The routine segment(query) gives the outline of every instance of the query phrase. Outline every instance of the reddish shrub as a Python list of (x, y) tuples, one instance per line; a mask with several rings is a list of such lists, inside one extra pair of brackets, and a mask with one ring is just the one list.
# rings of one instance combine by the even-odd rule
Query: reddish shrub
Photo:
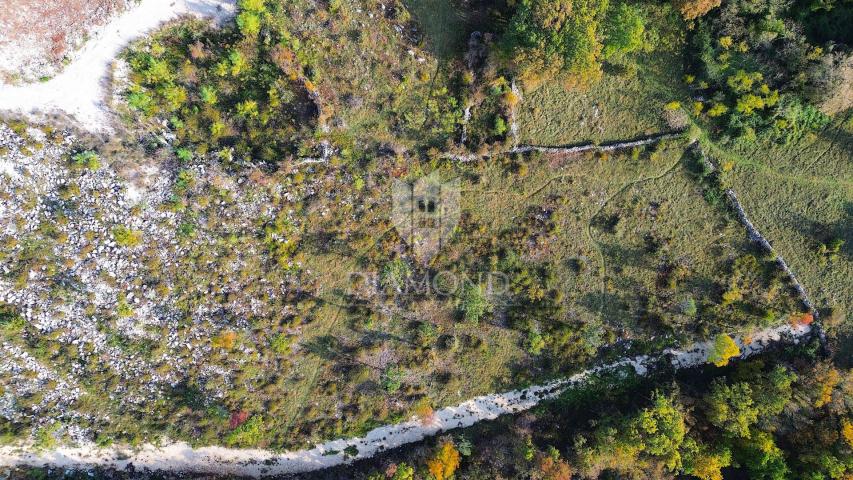
[(242, 410), (232, 412), (229, 422), (229, 429), (235, 429), (241, 425), (246, 422), (249, 417), (249, 412)]

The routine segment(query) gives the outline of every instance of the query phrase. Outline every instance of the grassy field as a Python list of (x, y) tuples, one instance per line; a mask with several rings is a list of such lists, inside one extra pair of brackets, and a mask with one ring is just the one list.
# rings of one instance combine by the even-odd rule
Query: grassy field
[(622, 140), (674, 128), (663, 107), (669, 102), (688, 98), (687, 86), (683, 82), (682, 54), (678, 47), (683, 41), (683, 27), (679, 19), (674, 17), (667, 7), (655, 12), (649, 12), (649, 29), (659, 35), (654, 52), (637, 54), (636, 61), (625, 64), (605, 65), (603, 79), (585, 86), (565, 86), (565, 79), (556, 79), (527, 92), (518, 107), (519, 142), (543, 145), (555, 145)]
[[(596, 356), (596, 349), (620, 339), (632, 339), (649, 350), (692, 340), (720, 330), (744, 331), (767, 322), (759, 314), (761, 305), (783, 313), (796, 311), (795, 302), (763, 280), (751, 287), (763, 301), (748, 296), (740, 305), (718, 308), (735, 260), (752, 252), (743, 229), (726, 211), (708, 204), (690, 169), (693, 153), (680, 138), (661, 145), (610, 155), (547, 155), (465, 164), (442, 163), (437, 168), (444, 176), (461, 178), (462, 219), (452, 239), (427, 266), (411, 257), (401, 239), (388, 224), (390, 213), (389, 177), (376, 177), (357, 231), (339, 231), (338, 217), (316, 218), (314, 233), (342, 237), (337, 247), (321, 250), (302, 248), (300, 255), (307, 272), (306, 285), (323, 286), (315, 297), (317, 308), (294, 332), (296, 353), (281, 374), (282, 399), (267, 422), (271, 444), (288, 443), (294, 437), (304, 444), (338, 435), (359, 434), (370, 427), (407, 417), (419, 405), (444, 406), (468, 398), (582, 368)], [(380, 283), (385, 267), (400, 260), (416, 279), (446, 271), (476, 279), (478, 273), (496, 269), (508, 275), (514, 288), (505, 296), (492, 298), (492, 309), (475, 324), (460, 318), (460, 291), (449, 294), (399, 292), (374, 284), (348, 285), (351, 272), (367, 275)], [(542, 289), (545, 297), (530, 304), (528, 289)], [(323, 201), (311, 206), (311, 211), (327, 211), (332, 206)], [(696, 303), (696, 311), (683, 311), (684, 302)], [(542, 346), (536, 349), (530, 336), (541, 336)], [(774, 278), (773, 264), (762, 263)], [(399, 385), (389, 387), (390, 376), (395, 376)]]
[[(161, 198), (102, 217), (135, 220), (141, 229), (132, 243), (140, 259), (114, 289), (115, 298), (95, 304), (87, 290), (54, 289), (57, 311), (73, 308), (86, 328), (96, 328), (112, 353), (169, 381), (138, 377), (88, 356), (83, 375), (88, 395), (76, 408), (79, 413), (106, 412), (113, 420), (85, 425), (107, 440), (147, 441), (160, 432), (199, 443), (286, 448), (356, 433), (475, 396), (571, 373), (607, 355), (656, 351), (721, 332), (741, 332), (785, 320), (799, 310), (773, 261), (747, 242), (745, 230), (717, 199), (720, 190), (697, 173), (697, 151), (686, 136), (616, 153), (493, 155), (468, 162), (449, 161), (440, 155), (459, 133), (464, 97), (487, 95), (479, 125), (481, 139), (504, 139), (496, 127), (514, 101), (505, 72), (483, 71), (476, 89), (465, 85), (463, 68), (449, 57), (467, 38), (466, 21), (449, 0), (417, 0), (378, 12), (376, 5), (331, 2), (314, 16), (303, 1), (278, 5), (264, 26), (286, 45), (267, 53), (250, 35), (231, 47), (225, 64), (204, 48), (205, 26), (191, 25), (168, 42), (173, 79), (155, 88), (193, 98), (170, 123), (179, 130), (197, 121), (196, 114), (235, 115), (233, 125), (277, 139), (265, 116), (250, 113), (275, 95), (261, 90), (251, 103), (237, 96), (215, 111), (196, 89), (200, 71), (184, 66), (184, 48), (222, 92), (254, 83), (233, 73), (244, 57), (254, 59), (252, 75), (265, 79), (272, 68), (290, 70), (317, 102), (316, 129), (305, 130), (294, 120), (292, 156), (315, 155), (318, 141), (330, 139), (335, 153), (319, 162), (269, 155), (273, 163), (218, 166), (230, 153), (226, 142), (210, 156), (205, 134), (181, 147), (146, 142), (144, 157), (156, 158), (166, 182)], [(781, 152), (710, 152), (736, 159), (721, 180), (736, 187), (749, 211), (807, 284), (830, 302), (849, 296), (849, 241), (836, 256), (818, 252), (818, 244), (850, 233), (849, 124), (838, 125), (810, 142)], [(567, 90), (557, 81), (527, 92), (518, 109), (521, 142), (543, 144), (614, 141), (675, 128), (662, 105), (686, 95), (680, 76), (677, 30), (681, 25), (666, 18), (655, 24), (667, 46), (640, 56), (637, 68), (606, 66), (604, 79), (583, 90)], [(391, 223), (393, 184), (417, 179), (432, 172), (460, 182), (460, 220), (435, 258), (419, 258)], [(75, 239), (51, 264), (50, 273), (78, 265), (95, 247), (77, 224), (64, 225), (60, 209), (45, 218), (34, 236), (45, 248)], [(37, 332), (31, 325), (16, 324), (18, 341), (40, 361), (68, 372), (77, 369), (70, 341), (87, 335)], [(51, 161), (73, 173), (66, 183), (52, 182), (47, 194), (71, 210), (82, 190), (71, 183), (84, 176), (83, 153), (62, 152)], [(137, 43), (139, 79), (159, 73), (163, 37)], [(23, 286), (44, 255), (26, 245), (7, 256)], [(1, 192), (28, 211), (41, 186)], [(126, 299), (143, 290), (161, 302), (154, 309), (140, 304), (138, 318)], [(774, 217), (794, 211), (817, 224), (800, 231)], [(101, 385), (127, 385), (128, 404), (99, 395)], [(151, 317), (160, 322), (142, 338), (129, 328)], [(490, 290), (482, 275), (506, 280), (501, 291)], [(103, 241), (121, 231), (112, 221), (101, 226)], [(100, 184), (89, 182), (84, 199), (101, 197)], [(92, 171), (111, 171), (108, 154)], [(763, 189), (779, 189), (763, 204)], [(823, 231), (817, 241), (801, 231)], [(38, 285), (53, 289), (53, 277)]]
[[(853, 127), (849, 113), (840, 115), (820, 134), (783, 146), (766, 143), (750, 148), (725, 150), (721, 148), (717, 155), (733, 163), (733, 169), (726, 177), (739, 196), (747, 213), (758, 228), (768, 239), (789, 264), (819, 308), (837, 307), (842, 312), (850, 308), (849, 302), (853, 295), (850, 279), (853, 275), (853, 259), (850, 252), (853, 247), (853, 165), (850, 161), (853, 150)], [(837, 253), (823, 252), (821, 245), (829, 245), (834, 240), (844, 241)]]

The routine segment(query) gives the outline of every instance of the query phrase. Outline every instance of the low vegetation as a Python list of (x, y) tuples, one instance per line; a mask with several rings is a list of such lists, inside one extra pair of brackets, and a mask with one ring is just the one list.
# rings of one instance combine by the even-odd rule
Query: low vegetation
[[(831, 336), (847, 335), (843, 313), (850, 303), (850, 107), (827, 101), (843, 84), (843, 29), (818, 33), (809, 11), (847, 12), (847, 5), (691, 0), (660, 4), (597, 0), (521, 0), (517, 2), (240, 0), (235, 18), (219, 28), (198, 20), (175, 21), (123, 52), (130, 73), (117, 83), (128, 138), (108, 143), (67, 130), (12, 122), (0, 127), (0, 326), (7, 363), (0, 366), (2, 440), (34, 438), (46, 448), (69, 440), (138, 445), (166, 438), (207, 445), (280, 449), (302, 447), (415, 417), (426, 423), (437, 409), (479, 395), (573, 374), (601, 361), (713, 340), (712, 363), (725, 370), (650, 388), (609, 408), (585, 404), (587, 424), (547, 410), (523, 418), (486, 449), (479, 440), (453, 434), (368, 478), (499, 478), (603, 477), (664, 478), (682, 474), (713, 480), (726, 468), (742, 468), (755, 478), (842, 478), (850, 464), (846, 433), (846, 373), (825, 362), (738, 363), (735, 336), (786, 323), (824, 325)], [(395, 208), (423, 215), (456, 212), (439, 198), (400, 206), (392, 193), (429, 175), (459, 189), (459, 215), (432, 255), (422, 255), (405, 225), (395, 224)], [(734, 188), (754, 225), (773, 245), (771, 252), (751, 239), (725, 192)], [(818, 309), (811, 311), (777, 257), (784, 257)], [(584, 151), (513, 149), (525, 145), (590, 144)], [(595, 148), (669, 132), (636, 146)]]

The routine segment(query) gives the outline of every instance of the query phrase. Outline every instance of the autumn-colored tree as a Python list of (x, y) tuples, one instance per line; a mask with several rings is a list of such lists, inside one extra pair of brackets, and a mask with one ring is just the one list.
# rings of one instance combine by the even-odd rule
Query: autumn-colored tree
[(221, 333), (212, 339), (211, 343), (214, 348), (229, 350), (233, 348), (235, 344), (237, 337), (237, 333), (229, 330)]
[(233, 430), (243, 424), (248, 420), (249, 416), (249, 412), (244, 410), (240, 410), (232, 412), (229, 421), (229, 428)]
[(427, 466), (428, 470), (435, 480), (446, 480), (452, 477), (459, 465), (461, 456), (451, 441), (445, 441), (439, 447), (433, 457), (427, 461)]
[(726, 448), (721, 448), (713, 449), (691, 438), (684, 441), (683, 456), (684, 462), (683, 469), (685, 473), (692, 475), (702, 480), (723, 480), (721, 469), (731, 465), (731, 452)]
[(719, 367), (727, 365), (732, 357), (740, 356), (740, 349), (731, 337), (726, 334), (720, 334), (715, 337), (711, 350), (709, 354), (708, 361)]
[(814, 407), (820, 408), (828, 404), (832, 399), (832, 393), (836, 386), (840, 383), (842, 379), (839, 371), (830, 364), (819, 364), (815, 369), (810, 382), (813, 386)]
[(521, 72), (521, 79), (527, 86), (559, 72), (569, 73), (583, 83), (601, 76), (602, 24), (608, 5), (608, 0), (521, 0), (507, 30), (504, 40), (505, 48), (509, 50)]
[(806, 313), (802, 314), (792, 314), (790, 317), (790, 322), (793, 327), (805, 326), (813, 323), (814, 319), (813, 315), (810, 313)]
[(680, 12), (684, 19), (689, 20), (693, 20), (704, 15), (715, 8), (719, 7), (722, 3), (721, 0), (674, 0), (674, 7)]
[(535, 478), (543, 480), (571, 480), (572, 474), (572, 470), (569, 464), (562, 459), (549, 455), (541, 455), (538, 461), (538, 471)]
[(419, 419), (422, 424), (427, 425), (433, 421), (434, 417), (434, 410), (431, 402), (428, 397), (423, 397), (415, 403), (413, 410), (415, 416)]
[(842, 420), (842, 428), (841, 430), (842, 436), (850, 448), (853, 448), (853, 424), (850, 420), (846, 418)]

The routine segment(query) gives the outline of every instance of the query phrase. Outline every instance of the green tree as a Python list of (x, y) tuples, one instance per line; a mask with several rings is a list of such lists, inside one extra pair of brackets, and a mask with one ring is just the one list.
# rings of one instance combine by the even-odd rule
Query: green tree
[(414, 480), (415, 476), (414, 475), (415, 471), (413, 467), (404, 462), (402, 462), (396, 466), (396, 470), (390, 480)]
[(793, 394), (792, 384), (797, 380), (797, 375), (780, 365), (778, 365), (769, 372), (761, 376), (754, 390), (753, 398), (758, 409), (762, 417), (770, 417), (780, 414), (784, 410), (785, 406), (791, 402)]
[(682, 412), (673, 399), (656, 392), (652, 406), (642, 410), (638, 416), (630, 424), (635, 436), (635, 442), (639, 444), (644, 453), (661, 459), (671, 472), (681, 468), (681, 459), (679, 451), (687, 430)]
[(638, 7), (620, 2), (608, 15), (605, 24), (605, 37), (603, 51), (603, 58), (607, 60), (617, 59), (627, 54), (640, 50), (644, 46), (645, 28), (645, 18), (641, 11)]
[(755, 424), (760, 413), (753, 399), (753, 390), (747, 382), (739, 382), (729, 385), (720, 379), (715, 379), (709, 392), (704, 399), (704, 405), (705, 413), (710, 423), (716, 426), (732, 437), (743, 437), (748, 438), (750, 434), (750, 427)]
[(698, 443), (695, 439), (690, 438), (685, 441), (682, 451), (683, 459), (683, 472), (694, 476), (702, 480), (723, 480), (721, 469), (731, 465), (731, 453), (729, 449), (723, 446), (712, 448), (706, 445)]
[(772, 435), (762, 431), (753, 431), (746, 439), (739, 442), (739, 446), (735, 451), (735, 457), (738, 462), (746, 467), (750, 479), (757, 480), (787, 480), (790, 476), (790, 471), (785, 460), (784, 453), (776, 444)]
[(459, 308), (463, 314), (465, 321), (474, 324), (478, 323), (483, 314), (490, 310), (491, 306), (482, 289), (480, 286), (472, 283), (466, 283), (462, 290)]

